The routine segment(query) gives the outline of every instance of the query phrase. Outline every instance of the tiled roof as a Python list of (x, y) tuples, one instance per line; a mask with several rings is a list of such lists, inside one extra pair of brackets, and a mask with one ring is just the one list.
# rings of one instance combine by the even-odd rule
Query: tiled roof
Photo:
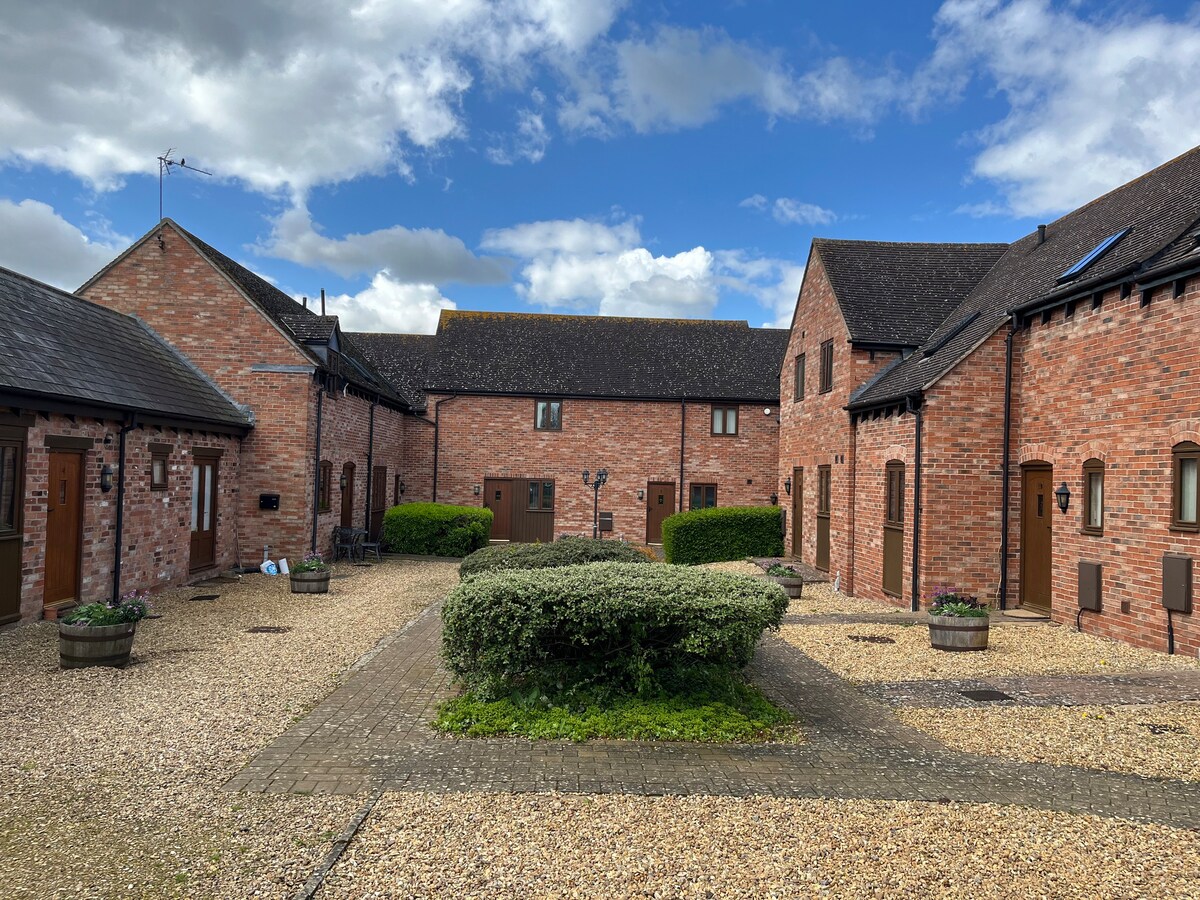
[[(919, 350), (857, 395), (850, 405), (852, 409), (887, 403), (923, 389), (946, 373), (999, 327), (1014, 310), (1054, 295), (1078, 293), (1136, 275), (1146, 264), (1154, 265), (1161, 254), (1179, 246), (1180, 239), (1195, 230), (1200, 213), (1200, 146), (1049, 224), (1042, 243), (1035, 231), (1011, 245), (999, 261), (924, 345), (934, 353)], [(1127, 228), (1130, 232), (1069, 283), (1059, 283), (1060, 276), (1108, 237)]]
[(327, 344), (331, 339), (338, 325), (338, 316), (305, 315), (290, 313), (279, 317), (280, 321), (302, 342), (313, 342)]
[(988, 272), (1008, 248), (1003, 244), (903, 243), (871, 241), (814, 239), (813, 250), (819, 255), (849, 329), (851, 341), (916, 347), (923, 343)]
[(433, 335), (353, 332), (343, 334), (343, 338), (348, 338), (361, 352), (389, 381), (394, 390), (415, 409), (425, 408), (426, 404), (424, 392), (425, 370), (428, 355), (434, 351), (437, 338)]
[(427, 358), (425, 385), (430, 392), (500, 393), (575, 396), (743, 400), (778, 404), (780, 369), (789, 334), (783, 329), (751, 329), (745, 321), (682, 320), (539, 314), (443, 311), (439, 323), (436, 352)]
[(133, 412), (196, 423), (248, 429), (252, 423), (248, 413), (239, 408), (178, 353), (139, 320), (92, 303), (9, 270), (0, 268), (0, 312), (5, 326), (0, 331), (0, 389), (108, 409)]

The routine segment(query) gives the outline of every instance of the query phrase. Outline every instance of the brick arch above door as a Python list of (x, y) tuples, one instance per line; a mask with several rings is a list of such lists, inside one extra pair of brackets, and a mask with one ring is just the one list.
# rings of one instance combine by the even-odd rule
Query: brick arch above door
[(1057, 464), (1056, 455), (1049, 445), (1042, 443), (1035, 443), (1022, 446), (1015, 455), (1015, 461), (1020, 465), (1036, 462), (1052, 465)]
[(1169, 435), (1169, 447), (1184, 441), (1191, 441), (1200, 445), (1200, 419), (1184, 419), (1171, 423)]

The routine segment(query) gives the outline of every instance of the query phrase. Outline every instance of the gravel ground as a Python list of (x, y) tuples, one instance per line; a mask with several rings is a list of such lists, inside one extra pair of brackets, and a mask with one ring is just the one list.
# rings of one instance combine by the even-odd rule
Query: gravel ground
[(721, 798), (495, 794), (386, 794), (318, 894), (320, 900), (370, 900), (374, 898), (779, 898), (795, 896), (989, 898), (1200, 898), (1200, 834), (1158, 826), (991, 805)]
[[(58, 670), (56, 627), (46, 622), (0, 633), (0, 781), (5, 806), (0, 821), (0, 890), (5, 898), (112, 897), (288, 897), (302, 884), (363, 798), (230, 794), (220, 788), (243, 764), (335, 687), (347, 666), (458, 581), (455, 564), (391, 560), (376, 568), (343, 567), (327, 596), (291, 595), (286, 579), (248, 574), (241, 582), (163, 592), (154, 604), (164, 618), (140, 623), (131, 665), (125, 669)], [(286, 634), (249, 634), (245, 629), (263, 624), (289, 627)], [(220, 592), (216, 602), (192, 602), (186, 597)]]
[(708, 570), (736, 574), (756, 576), (763, 576), (764, 570), (755, 563), (742, 560), (734, 561), (704, 564), (697, 567)]
[(953, 749), (1048, 764), (1085, 766), (1089, 768), (1190, 781), (1200, 781), (1200, 702), (1176, 702), (1147, 705), (1091, 706), (1063, 708), (1019, 707), (984, 709), (899, 709), (896, 714), (906, 723), (927, 732)]
[(885, 615), (894, 614), (898, 616), (907, 610), (883, 602), (856, 598), (843, 594), (834, 594), (831, 582), (805, 584), (800, 599), (790, 604), (788, 614), (793, 616), (820, 615), (843, 613), (850, 614)]
[[(987, 651), (960, 653), (938, 651), (930, 648), (928, 628), (923, 625), (888, 625), (784, 625), (781, 637), (844, 678), (858, 683), (1047, 674), (1111, 674), (1135, 670), (1200, 667), (1200, 660), (1164, 654), (1081, 633), (1066, 627), (1041, 624), (992, 627)], [(849, 635), (878, 635), (894, 639), (893, 645), (850, 641)]]

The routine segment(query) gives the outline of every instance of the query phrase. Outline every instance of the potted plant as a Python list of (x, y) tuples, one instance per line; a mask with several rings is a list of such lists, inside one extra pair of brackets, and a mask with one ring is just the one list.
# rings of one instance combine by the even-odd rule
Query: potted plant
[(987, 604), (953, 586), (944, 585), (935, 587), (925, 595), (930, 604), (928, 609), (931, 646), (938, 650), (958, 652), (986, 650), (988, 646), (989, 624), (989, 612)]
[(313, 552), (306, 555), (301, 562), (291, 564), (289, 576), (292, 593), (328, 593), (330, 574), (330, 566), (324, 561), (320, 553)]
[(123, 666), (128, 663), (138, 621), (150, 614), (149, 591), (131, 591), (118, 599), (79, 606), (59, 621), (60, 666), (65, 669), (95, 666)]
[(804, 581), (800, 572), (793, 567), (777, 563), (772, 565), (765, 571), (768, 578), (783, 587), (789, 598), (796, 599), (801, 597)]

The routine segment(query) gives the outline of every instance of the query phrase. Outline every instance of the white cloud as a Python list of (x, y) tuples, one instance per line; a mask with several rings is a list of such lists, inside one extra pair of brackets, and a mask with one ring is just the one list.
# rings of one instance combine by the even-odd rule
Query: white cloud
[(525, 109), (518, 111), (517, 129), (504, 144), (488, 148), (487, 155), (490, 160), (499, 165), (511, 165), (520, 160), (535, 163), (542, 161), (550, 141), (549, 133), (544, 123), (542, 114)]
[(112, 232), (107, 222), (99, 221), (96, 231), (103, 239), (95, 242), (78, 228), (61, 217), (47, 204), (29, 199), (16, 203), (0, 198), (0, 265), (68, 291), (73, 291), (112, 260), (132, 242), (130, 238)]
[[(1115, 14), (1108, 8), (1097, 18), (1087, 18), (1087, 7), (1076, 4), (1058, 8), (1045, 0), (948, 0), (936, 16), (937, 50), (918, 81), (942, 85), (942, 93), (960, 91), (970, 77), (981, 77), (1008, 100), (1009, 114), (977, 135), (985, 147), (974, 160), (974, 174), (1000, 184), (1009, 213), (1032, 217), (1071, 209), (1200, 143), (1200, 21)], [(993, 211), (987, 203), (963, 209), (969, 214)]]
[(324, 268), (346, 277), (388, 270), (395, 280), (410, 284), (457, 282), (478, 284), (506, 282), (510, 274), (503, 260), (476, 256), (460, 239), (435, 229), (410, 229), (399, 225), (362, 234), (351, 234), (335, 239), (321, 234), (306, 208), (298, 206), (287, 210), (275, 220), (270, 238), (257, 248), (258, 252), (307, 266)]
[(753, 209), (766, 212), (769, 208), (774, 219), (781, 224), (805, 224), (810, 225), (829, 224), (837, 220), (838, 216), (831, 210), (792, 198), (781, 197), (771, 201), (762, 194), (755, 194), (740, 201), (739, 207)]
[(362, 291), (353, 295), (344, 294), (327, 297), (327, 312), (338, 315), (342, 330), (403, 333), (435, 333), (441, 309), (456, 309), (456, 303), (441, 295), (437, 287), (431, 284), (409, 284), (394, 280), (388, 272), (382, 271), (374, 276), (370, 285)]
[(720, 283), (723, 288), (736, 291), (754, 298), (769, 311), (771, 318), (763, 323), (765, 327), (789, 328), (806, 266), (788, 260), (753, 256), (743, 251), (720, 251), (716, 255)]
[(482, 69), (488, 77), (517, 78), (535, 62), (579, 54), (610, 28), (623, 2), (607, 0), (579, 4), (562, 0), (363, 0), (351, 9), (336, 3), (279, 4), (262, 0), (210, 0), (204, 4), (81, 3), (49, 0), (35, 4), (17, 4), (5, 9), (4, 77), (0, 86), (0, 162), (41, 164), (72, 173), (101, 190), (118, 187), (126, 174), (155, 172), (154, 156), (171, 146), (220, 177), (241, 179), (253, 189), (303, 195), (309, 187), (371, 173), (408, 172), (412, 153), (468, 134), (461, 103)]

